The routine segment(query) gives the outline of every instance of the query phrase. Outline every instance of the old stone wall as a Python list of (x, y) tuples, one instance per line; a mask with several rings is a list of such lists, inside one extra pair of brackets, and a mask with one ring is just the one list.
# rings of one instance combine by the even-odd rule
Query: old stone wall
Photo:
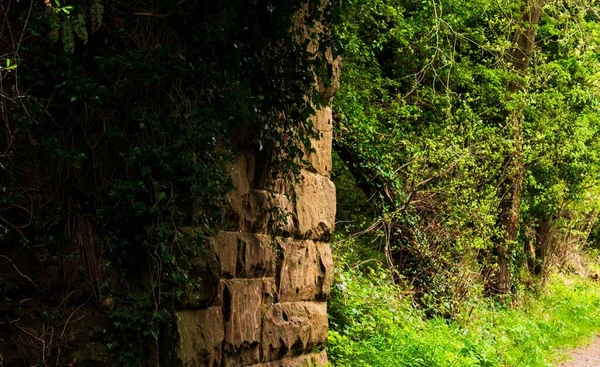
[[(239, 155), (232, 166), (233, 191), (228, 195), (229, 213), (235, 224), (231, 230), (222, 232), (213, 240), (220, 267), (220, 277), (216, 298), (210, 307), (202, 309), (184, 309), (177, 312), (174, 338), (178, 339), (175, 353), (178, 364), (185, 366), (305, 366), (323, 365), (327, 364), (326, 345), (328, 325), (327, 302), (333, 277), (333, 262), (328, 242), (334, 230), (336, 205), (335, 188), (329, 177), (332, 166), (332, 111), (330, 105), (319, 109), (311, 119), (318, 130), (319, 138), (312, 141), (314, 152), (307, 155), (309, 164), (304, 166), (299, 175), (281, 174), (273, 175), (265, 158), (249, 151)], [(329, 64), (330, 82), (319, 87), (323, 98), (331, 99), (338, 87), (339, 63), (333, 61), (328, 50), (325, 56)], [(313, 42), (308, 46), (316, 50), (318, 45)]]
[(252, 155), (239, 155), (232, 170), (235, 188), (229, 195), (231, 210), (237, 219), (238, 231), (223, 231), (213, 240), (221, 270), (217, 296), (213, 305), (205, 309), (181, 310), (176, 313), (178, 345), (177, 354), (183, 366), (287, 366), (324, 365), (327, 360), (325, 350), (327, 335), (327, 301), (333, 276), (333, 263), (330, 249), (327, 243), (334, 229), (336, 203), (334, 186), (328, 176), (331, 168), (331, 108), (327, 107), (317, 113), (315, 120), (322, 134), (316, 153), (311, 155), (311, 166), (301, 172), (295, 182), (270, 182), (266, 187), (282, 187), (281, 191), (253, 187), (253, 177), (257, 163)]

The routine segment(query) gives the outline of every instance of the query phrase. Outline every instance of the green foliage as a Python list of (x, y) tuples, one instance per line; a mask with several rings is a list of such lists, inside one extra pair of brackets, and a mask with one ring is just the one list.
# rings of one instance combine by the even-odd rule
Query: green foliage
[[(197, 293), (213, 294), (203, 281), (205, 274), (196, 274), (200, 265), (218, 273), (218, 264), (200, 264), (195, 260), (210, 261), (206, 251), (210, 236), (227, 224), (222, 216), (224, 197), (230, 188), (228, 165), (237, 150), (268, 155), (276, 151), (287, 151), (275, 165), (294, 169), (315, 133), (307, 118), (321, 101), (314, 91), (314, 71), (324, 66), (319, 51), (311, 55), (292, 31), (294, 16), (304, 2), (291, 0), (272, 5), (270, 1), (223, 1), (207, 3), (176, 1), (141, 1), (132, 7), (126, 2), (107, 0), (80, 0), (66, 5), (62, 2), (12, 2), (8, 16), (10, 28), (2, 27), (0, 86), (2, 120), (0, 150), (0, 237), (3, 249), (25, 249), (57, 267), (74, 260), (73, 252), (83, 247), (88, 259), (79, 259), (77, 278), (81, 280), (79, 292), (95, 292), (99, 300), (111, 299), (115, 307), (106, 315), (113, 326), (107, 338), (120, 366), (140, 365), (144, 347), (156, 342), (159, 322), (154, 316)], [(321, 14), (313, 10), (298, 22), (310, 26)], [(58, 284), (53, 299), (48, 301), (63, 304), (65, 288)], [(10, 288), (15, 299), (29, 298), (29, 293)], [(71, 230), (83, 222), (88, 223), (86, 234)], [(313, 28), (323, 40), (327, 39), (327, 28)], [(86, 270), (102, 279), (83, 279)]]
[(388, 272), (379, 266), (365, 265), (359, 268), (339, 270), (330, 307), (331, 312), (328, 354), (332, 366), (424, 366), (496, 367), (507, 366), (550, 367), (560, 356), (559, 351), (566, 347), (572, 347), (586, 341), (600, 329), (600, 297), (597, 291), (597, 284), (577, 277), (563, 275), (554, 277), (545, 292), (534, 296), (528, 295), (517, 305), (508, 307), (483, 300), (463, 304), (458, 317), (453, 322), (439, 318), (427, 319), (423, 311), (413, 304), (413, 298), (392, 283)]
[[(496, 271), (496, 248), (506, 235), (499, 220), (502, 200), (508, 198), (503, 183), (510, 172), (508, 163), (515, 152), (514, 134), (507, 119), (512, 114), (523, 120), (525, 181), (521, 206), (519, 243), (510, 244), (510, 266), (514, 278), (513, 292), (518, 291), (521, 269), (528, 260), (548, 263), (541, 255), (541, 237), (536, 234), (542, 222), (550, 220), (553, 232), (564, 234), (556, 241), (561, 242), (572, 232), (585, 237), (586, 225), (598, 204), (595, 193), (598, 187), (598, 138), (600, 134), (597, 79), (600, 65), (595, 54), (598, 40), (598, 5), (594, 2), (545, 2), (529, 72), (523, 75), (514, 72), (508, 60), (513, 46), (511, 40), (521, 17), (520, 3), (512, 1), (436, 1), (410, 2), (390, 0), (344, 1), (334, 30), (337, 47), (344, 59), (341, 88), (334, 102), (336, 150), (377, 212), (374, 224), (367, 226), (399, 273), (396, 277), (406, 280), (426, 305), (436, 302), (431, 311), (449, 315), (447, 304), (453, 308), (480, 292), (480, 283)], [(529, 244), (540, 251), (535, 260), (526, 249)], [(518, 82), (521, 87), (517, 94), (510, 88)]]

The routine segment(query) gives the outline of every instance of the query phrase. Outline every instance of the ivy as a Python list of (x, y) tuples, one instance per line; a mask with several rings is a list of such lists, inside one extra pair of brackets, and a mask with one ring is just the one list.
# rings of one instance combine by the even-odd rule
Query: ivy
[[(116, 356), (116, 365), (139, 365), (149, 351), (139, 346), (157, 343), (161, 322), (167, 322), (172, 308), (199, 292), (210, 293), (196, 274), (200, 265), (214, 270), (206, 251), (210, 237), (227, 223), (221, 215), (226, 193), (231, 189), (228, 167), (237, 151), (261, 152), (268, 148), (283, 169), (296, 169), (315, 134), (308, 118), (321, 101), (314, 91), (314, 73), (324, 67), (324, 59), (307, 51), (308, 39), (302, 44), (291, 29), (303, 1), (223, 1), (206, 3), (189, 1), (141, 1), (134, 8), (127, 2), (107, 0), (83, 0), (68, 2), (12, 2), (7, 16), (15, 44), (3, 32), (0, 43), (7, 66), (0, 69), (3, 120), (0, 148), (0, 178), (2, 193), (0, 200), (0, 233), (3, 249), (24, 248), (31, 252), (47, 251), (41, 267), (68, 263), (70, 247), (81, 248), (81, 233), (65, 230), (82, 222), (91, 223), (84, 237), (94, 246), (80, 250), (86, 256), (101, 258), (99, 286), (83, 276), (83, 268), (64, 281), (82, 281), (76, 292), (93, 295), (107, 307), (106, 343)], [(0, 289), (1, 298), (22, 299), (31, 291), (7, 286)], [(57, 286), (55, 296), (44, 301), (56, 304), (76, 302)], [(309, 26), (323, 15), (315, 8), (300, 22)], [(314, 28), (320, 38), (327, 39), (327, 28)], [(92, 262), (81, 261), (76, 267), (85, 268)], [(58, 353), (58, 344), (47, 347), (53, 353)], [(247, 137), (240, 142), (234, 136), (242, 133)]]

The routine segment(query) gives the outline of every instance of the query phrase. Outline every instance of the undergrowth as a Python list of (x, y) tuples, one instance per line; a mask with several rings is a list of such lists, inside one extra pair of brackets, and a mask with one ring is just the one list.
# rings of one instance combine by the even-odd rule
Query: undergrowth
[(556, 361), (564, 357), (560, 351), (586, 342), (595, 332), (600, 331), (600, 295), (598, 283), (573, 275), (559, 274), (550, 278), (546, 288), (536, 294), (530, 292), (517, 303), (505, 306), (483, 298), (466, 306), (452, 319), (426, 318), (424, 311), (414, 306), (411, 294), (394, 285), (387, 271), (371, 262), (358, 267), (349, 267), (338, 269), (330, 308), (331, 326), (328, 351), (331, 363), (335, 366), (386, 366), (468, 367), (525, 366), (531, 367), (553, 366)]

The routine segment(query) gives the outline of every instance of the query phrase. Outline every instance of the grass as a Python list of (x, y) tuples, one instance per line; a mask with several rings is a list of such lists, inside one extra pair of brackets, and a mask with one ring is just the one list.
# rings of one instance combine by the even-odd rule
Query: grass
[(330, 361), (334, 366), (347, 367), (373, 366), (390, 367), (398, 366), (457, 367), (479, 366), (484, 367), (525, 366), (530, 367), (555, 366), (557, 360), (565, 357), (560, 352), (586, 342), (600, 329), (600, 285), (596, 282), (569, 275), (556, 275), (549, 282), (544, 292), (525, 299), (517, 306), (499, 308), (488, 302), (480, 301), (455, 321), (425, 318), (423, 312), (413, 306), (409, 297), (402, 295), (400, 290), (391, 283), (384, 271), (371, 271), (366, 274), (358, 271), (343, 270), (338, 272), (338, 280), (330, 303), (331, 325), (328, 350)]

